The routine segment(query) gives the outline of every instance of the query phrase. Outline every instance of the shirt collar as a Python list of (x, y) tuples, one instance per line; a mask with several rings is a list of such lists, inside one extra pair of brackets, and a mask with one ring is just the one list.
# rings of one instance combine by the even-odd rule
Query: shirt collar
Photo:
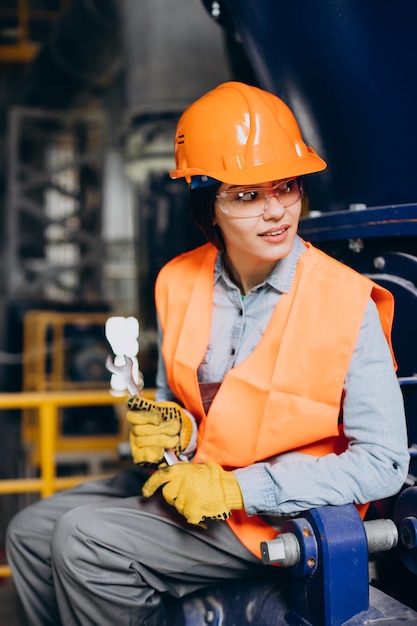
[[(295, 238), (294, 243), (290, 252), (287, 256), (277, 261), (276, 265), (269, 276), (264, 282), (257, 286), (257, 288), (267, 285), (282, 293), (287, 293), (290, 289), (294, 276), (299, 258), (306, 251), (306, 247), (301, 238), (297, 235)], [(228, 284), (232, 284), (227, 274), (222, 261), (222, 253), (219, 252), (216, 259), (214, 271), (214, 280), (215, 284), (221, 277)]]

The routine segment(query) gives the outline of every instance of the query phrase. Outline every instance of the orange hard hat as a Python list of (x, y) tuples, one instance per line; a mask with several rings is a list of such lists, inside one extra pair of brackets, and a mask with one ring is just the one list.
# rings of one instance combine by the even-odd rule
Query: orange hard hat
[(178, 123), (175, 138), (175, 156), (177, 169), (170, 172), (171, 178), (184, 178), (190, 184), (193, 177), (205, 177), (233, 185), (259, 183), (295, 177), (323, 170), (327, 164), (303, 140), (298, 124), (292, 112), (282, 100), (273, 94), (256, 87), (233, 81), (221, 84), (189, 106), (182, 115)]

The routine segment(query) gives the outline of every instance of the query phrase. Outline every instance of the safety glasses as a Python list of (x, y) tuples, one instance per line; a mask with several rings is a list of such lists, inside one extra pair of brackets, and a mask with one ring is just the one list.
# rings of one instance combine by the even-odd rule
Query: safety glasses
[(284, 208), (288, 208), (297, 202), (301, 197), (302, 190), (296, 178), (292, 178), (278, 181), (272, 185), (235, 187), (225, 190), (219, 192), (216, 196), (217, 203), (221, 211), (228, 216), (238, 218), (247, 218), (260, 216), (267, 211), (271, 197), (276, 197)]

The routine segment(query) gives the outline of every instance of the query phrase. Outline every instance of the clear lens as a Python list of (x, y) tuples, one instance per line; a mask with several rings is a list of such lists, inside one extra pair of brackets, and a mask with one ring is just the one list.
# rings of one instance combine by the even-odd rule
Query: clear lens
[(279, 201), (283, 207), (288, 208), (300, 199), (302, 195), (296, 178), (279, 181), (270, 186), (256, 186), (236, 187), (225, 190), (219, 192), (216, 197), (219, 207), (224, 213), (233, 217), (247, 218), (260, 216), (266, 211), (269, 203), (269, 199), (274, 195)]

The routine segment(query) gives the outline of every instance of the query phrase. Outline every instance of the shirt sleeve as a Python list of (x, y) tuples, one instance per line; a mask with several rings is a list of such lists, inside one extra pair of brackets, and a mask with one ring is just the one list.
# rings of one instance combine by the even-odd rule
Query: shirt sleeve
[(376, 305), (370, 299), (346, 378), (344, 388), (343, 417), (344, 432), (349, 440), (348, 449), (339, 455), (329, 454), (321, 458), (295, 452), (279, 455), (271, 462), (258, 463), (235, 471), (243, 496), (247, 514), (289, 515), (323, 505), (340, 505), (350, 503), (364, 503), (385, 498), (397, 493), (403, 485), (408, 469), (409, 460), (405, 414), (402, 395), (392, 362), (391, 354), (380, 324)]

